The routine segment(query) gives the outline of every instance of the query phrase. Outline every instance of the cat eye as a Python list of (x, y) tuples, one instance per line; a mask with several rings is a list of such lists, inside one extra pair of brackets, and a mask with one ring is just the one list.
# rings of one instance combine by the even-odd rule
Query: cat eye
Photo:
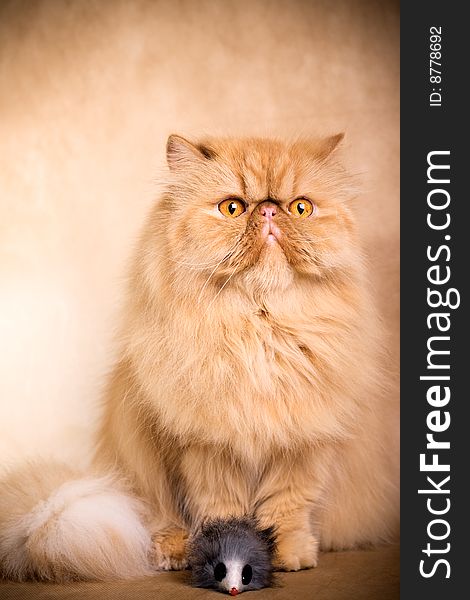
[(315, 207), (313, 203), (309, 200), (305, 198), (297, 198), (289, 204), (289, 212), (294, 216), (300, 218), (304, 218), (308, 217), (315, 211)]
[(243, 568), (242, 573), (242, 584), (247, 585), (251, 582), (253, 574), (251, 565), (246, 564)]
[(219, 203), (218, 208), (221, 213), (225, 216), (231, 218), (235, 218), (237, 217), (246, 211), (246, 207), (245, 203), (241, 200), (236, 198), (230, 198), (223, 201)]

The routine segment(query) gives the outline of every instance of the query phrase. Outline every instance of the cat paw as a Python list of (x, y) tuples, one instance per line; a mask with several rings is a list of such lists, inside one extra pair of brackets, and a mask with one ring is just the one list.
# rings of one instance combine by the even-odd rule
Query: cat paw
[(178, 528), (171, 528), (154, 534), (152, 537), (153, 545), (153, 562), (155, 567), (159, 570), (183, 570), (189, 567), (186, 557), (186, 544), (188, 536), (186, 531)]
[(305, 532), (297, 533), (286, 533), (279, 535), (277, 547), (277, 558), (275, 562), (275, 569), (282, 571), (296, 571), (316, 567), (318, 560), (318, 541), (311, 535), (305, 535)]

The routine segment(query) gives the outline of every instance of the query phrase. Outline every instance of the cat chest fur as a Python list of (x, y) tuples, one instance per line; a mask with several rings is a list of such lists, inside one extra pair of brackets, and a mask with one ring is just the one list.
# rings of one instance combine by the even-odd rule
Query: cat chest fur
[(164, 425), (175, 435), (183, 439), (193, 435), (202, 442), (225, 446), (229, 440), (232, 447), (239, 445), (242, 453), (253, 448), (270, 450), (274, 447), (286, 447), (325, 438), (341, 437), (344, 433), (340, 417), (344, 417), (344, 410), (337, 410), (336, 399), (326, 394), (325, 380), (335, 377), (333, 363), (327, 360), (332, 344), (312, 327), (300, 329), (287, 322), (280, 323), (263, 311), (258, 311), (247, 319), (231, 323), (211, 323), (211, 336), (190, 336), (183, 326), (173, 327), (172, 335), (167, 334), (158, 341), (158, 359), (149, 362), (149, 352), (140, 354), (141, 379), (153, 381), (150, 400)]

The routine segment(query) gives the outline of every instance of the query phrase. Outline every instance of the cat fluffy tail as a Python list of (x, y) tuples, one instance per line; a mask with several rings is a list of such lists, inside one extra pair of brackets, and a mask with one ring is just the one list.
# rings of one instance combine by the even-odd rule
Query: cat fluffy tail
[(128, 493), (119, 481), (110, 476), (100, 477), (84, 476), (63, 465), (33, 463), (13, 472), (0, 481), (0, 577), (21, 581), (32, 578), (53, 581), (64, 581), (74, 579), (105, 580), (130, 578), (154, 573), (150, 565), (151, 539), (145, 524), (145, 507), (140, 501)]

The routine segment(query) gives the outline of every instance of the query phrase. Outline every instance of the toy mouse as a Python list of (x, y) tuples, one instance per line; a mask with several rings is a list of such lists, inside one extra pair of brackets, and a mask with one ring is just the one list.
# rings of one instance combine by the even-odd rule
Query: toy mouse
[(188, 561), (192, 570), (192, 585), (196, 587), (211, 588), (234, 596), (244, 591), (255, 590), (272, 585), (273, 579), (273, 559), (275, 555), (275, 535), (273, 527), (262, 529), (254, 518), (248, 517), (237, 518), (233, 517), (226, 519), (218, 519), (206, 521), (192, 537), (188, 546)]

